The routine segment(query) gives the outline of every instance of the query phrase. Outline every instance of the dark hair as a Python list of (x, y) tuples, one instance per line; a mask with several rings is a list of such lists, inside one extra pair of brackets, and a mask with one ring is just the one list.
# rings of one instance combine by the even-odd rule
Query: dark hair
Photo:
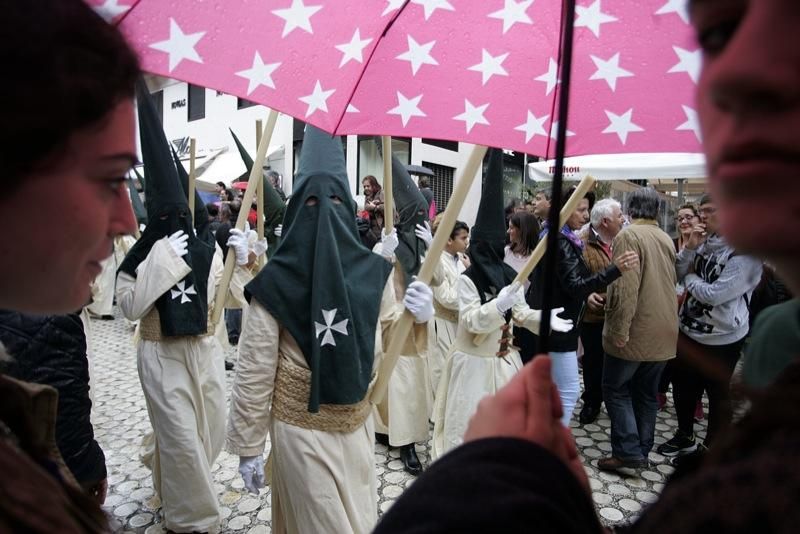
[(643, 187), (632, 192), (628, 198), (627, 205), (628, 215), (634, 219), (646, 219), (653, 220), (657, 218), (661, 199), (657, 192), (651, 187)]
[(369, 182), (373, 190), (373, 194), (375, 194), (381, 190), (382, 189), (375, 176), (371, 175), (367, 175), (362, 178), (362, 184), (365, 180)]
[(507, 218), (511, 215), (520, 204), (520, 200), (516, 198), (514, 198), (510, 200), (510, 202), (504, 207), (505, 214)]
[(699, 199), (697, 203), (698, 206), (703, 206), (701, 205), (713, 203), (713, 199), (711, 197), (710, 193), (704, 193)]
[[(578, 186), (570, 186), (562, 195), (562, 206), (565, 204), (576, 190)], [(595, 203), (596, 199), (596, 195), (594, 191), (587, 191), (583, 198), (587, 199), (589, 203), (589, 210), (591, 211)]]
[(418, 184), (420, 188), (429, 188), (430, 186), (430, 182), (428, 177), (426, 176), (419, 176), (418, 180)]
[(527, 256), (533, 251), (538, 241), (538, 236), (540, 232), (540, 226), (535, 216), (529, 212), (525, 211), (520, 211), (511, 215), (509, 222), (519, 229), (519, 243), (510, 242), (511, 251), (518, 255)]
[(547, 200), (550, 201), (552, 196), (552, 194), (551, 189), (546, 188), (542, 188), (537, 190), (536, 189), (534, 196), (540, 194), (544, 195)]
[(217, 204), (213, 203), (207, 203), (205, 206), (209, 216), (214, 217), (216, 218), (219, 214), (219, 208)]
[(453, 229), (450, 235), (450, 239), (455, 239), (458, 232), (463, 230), (469, 233), (469, 226), (465, 222), (461, 221), (456, 221)]
[(236, 200), (236, 196), (232, 188), (225, 188), (224, 193), (224, 200), (230, 202), (234, 202), (232, 201)]
[(214, 185), (219, 186), (224, 189), (227, 187), (225, 183), (221, 181), (219, 181)]
[(137, 57), (116, 28), (107, 23), (81, 0), (26, 0), (3, 3), (0, 34), (4, 43), (0, 50), (0, 63), (10, 69), (5, 81), (0, 86), (0, 101), (5, 102), (0, 119), (0, 167), (4, 174), (3, 196), (29, 173), (44, 168), (67, 149), (66, 144), (73, 133), (98, 124), (124, 99), (133, 97), (135, 82), (140, 73)]

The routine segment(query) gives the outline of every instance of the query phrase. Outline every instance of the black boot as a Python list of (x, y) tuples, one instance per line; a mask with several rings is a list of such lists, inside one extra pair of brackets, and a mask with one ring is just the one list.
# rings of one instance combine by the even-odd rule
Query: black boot
[(579, 420), (580, 424), (589, 424), (594, 422), (598, 418), (600, 411), (600, 406), (595, 407), (585, 403), (579, 415)]
[(422, 466), (416, 453), (414, 443), (411, 443), (400, 447), (400, 457), (404, 465), (405, 470), (410, 474), (416, 476), (422, 473)]
[(389, 447), (390, 446), (389, 441), (389, 437), (387, 434), (377, 433), (376, 431), (375, 435), (375, 439), (376, 443), (381, 444), (387, 447)]

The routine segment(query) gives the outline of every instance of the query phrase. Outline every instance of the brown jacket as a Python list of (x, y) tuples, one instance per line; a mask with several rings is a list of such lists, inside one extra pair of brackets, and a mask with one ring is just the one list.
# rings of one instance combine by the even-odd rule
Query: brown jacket
[[(614, 258), (629, 250), (635, 251), (640, 259), (640, 269), (627, 272), (609, 286), (606, 303), (606, 318), (603, 333), (603, 346), (606, 353), (622, 359), (636, 361), (662, 361), (675, 357), (678, 333), (677, 306), (674, 289), (676, 282), (674, 245), (668, 235), (659, 228), (656, 221), (638, 219), (621, 231), (613, 241)], [(617, 348), (611, 339), (626, 341), (624, 348)]]
[[(52, 387), (21, 382), (0, 374), (0, 532), (58, 533), (91, 533), (108, 531), (107, 520), (98, 505), (83, 492), (74, 480), (62, 460), (55, 443), (55, 424), (57, 393)], [(0, 346), (0, 356), (6, 352)]]
[[(603, 272), (611, 263), (611, 258), (601, 244), (595, 231), (589, 226), (580, 236), (586, 245), (583, 253), (584, 259), (592, 273)], [(605, 317), (604, 312), (594, 312), (586, 305), (583, 318), (583, 322), (590, 323), (599, 323), (604, 321)], [(606, 288), (601, 289), (603, 290), (596, 292), (605, 298), (606, 295)]]

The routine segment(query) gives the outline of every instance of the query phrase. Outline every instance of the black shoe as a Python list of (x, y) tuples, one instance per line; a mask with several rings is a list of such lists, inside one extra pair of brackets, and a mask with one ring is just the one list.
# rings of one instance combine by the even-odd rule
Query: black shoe
[(105, 314), (98, 317), (102, 320), (106, 321), (113, 320), (115, 319), (113, 315)]
[(677, 468), (681, 466), (697, 466), (708, 451), (708, 448), (703, 444), (698, 444), (694, 451), (671, 458), (669, 462), (673, 467)]
[(389, 438), (387, 434), (377, 433), (375, 433), (375, 439), (376, 443), (389, 447)]
[(600, 412), (600, 408), (592, 406), (585, 404), (581, 410), (579, 416), (579, 421), (581, 425), (593, 423), (598, 417)]
[(678, 431), (673, 438), (662, 444), (657, 449), (657, 453), (663, 456), (671, 457), (688, 454), (694, 452), (697, 448), (697, 444), (694, 435), (686, 436)]
[(238, 346), (239, 338), (238, 336), (233, 336), (228, 338), (229, 342), (229, 344), (235, 347)]
[(227, 360), (225, 360), (224, 365), (225, 365), (225, 369), (226, 371), (230, 371), (234, 369), (234, 363)]
[(410, 474), (416, 476), (422, 473), (422, 467), (415, 450), (415, 445), (412, 443), (401, 447), (400, 448), (400, 456), (406, 471)]

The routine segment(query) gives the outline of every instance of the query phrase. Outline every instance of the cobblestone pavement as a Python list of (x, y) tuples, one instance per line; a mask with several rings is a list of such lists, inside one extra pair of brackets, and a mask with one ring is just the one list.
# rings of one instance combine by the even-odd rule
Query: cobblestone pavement
[[(117, 311), (116, 321), (92, 320), (91, 338), (94, 354), (95, 405), (93, 417), (96, 437), (106, 454), (109, 477), (108, 496), (104, 508), (112, 516), (115, 532), (162, 533), (159, 499), (154, 494), (150, 472), (139, 461), (139, 445), (142, 437), (151, 430), (136, 368), (135, 349), (131, 342), (131, 329)], [(580, 403), (571, 424), (590, 482), (596, 507), (605, 524), (614, 525), (629, 521), (656, 499), (666, 479), (673, 469), (662, 456), (651, 452), (652, 467), (631, 478), (601, 471), (596, 468), (598, 459), (610, 453), (609, 430), (610, 422), (604, 411), (594, 424), (579, 426), (577, 420)], [(271, 502), (269, 489), (257, 497), (247, 493), (238, 474), (238, 458), (222, 452), (212, 470), (221, 504), (223, 532), (239, 532), (251, 534), (270, 532)], [(415, 478), (404, 472), (397, 451), (376, 444), (375, 462), (379, 481), (379, 513), (384, 513)], [(658, 414), (655, 442), (659, 444), (672, 437), (678, 422), (670, 410)], [(430, 443), (416, 445), (420, 459), (426, 466), (429, 461)], [(697, 435), (704, 438), (706, 428), (703, 422)], [(234, 373), (227, 372), (228, 391)], [(230, 358), (234, 357), (234, 350), (230, 348)]]

